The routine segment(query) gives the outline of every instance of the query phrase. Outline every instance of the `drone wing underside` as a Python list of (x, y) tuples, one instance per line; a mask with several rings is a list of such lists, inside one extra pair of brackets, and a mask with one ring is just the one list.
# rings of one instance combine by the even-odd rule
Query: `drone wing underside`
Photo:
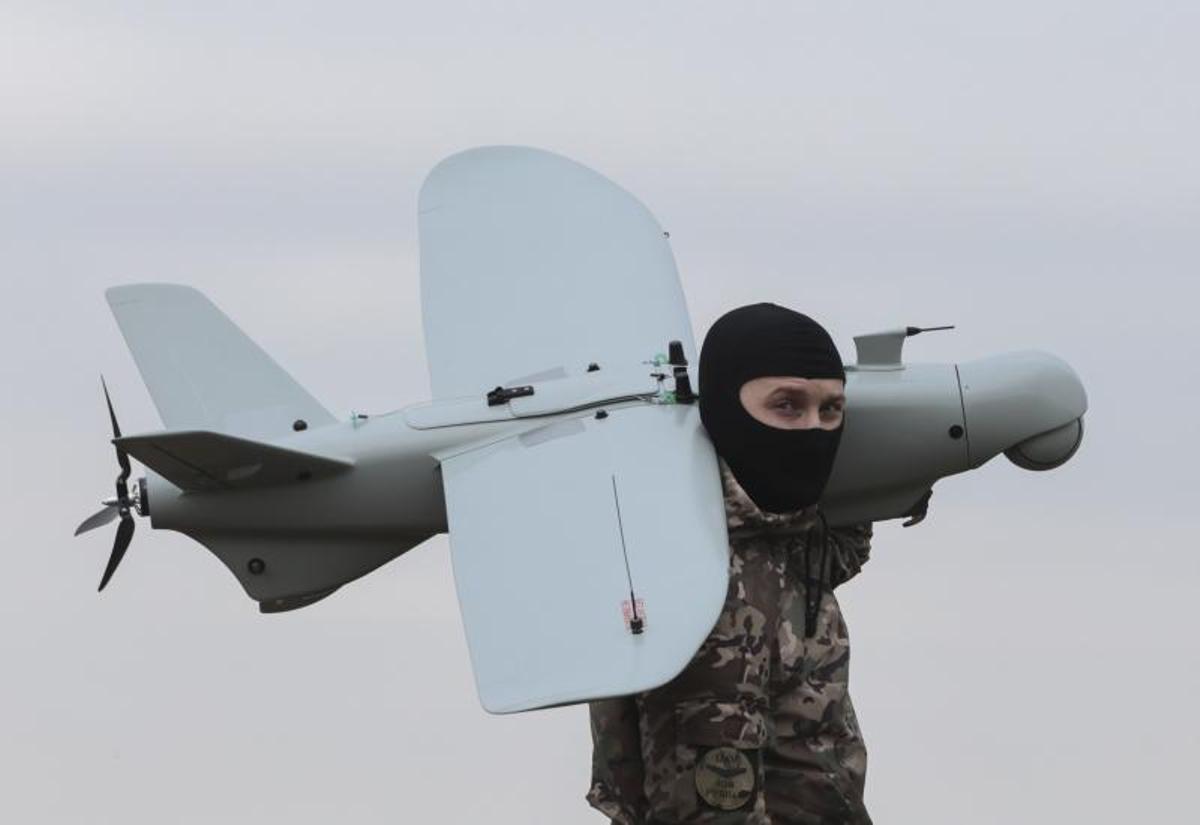
[[(723, 603), (728, 581), (727, 533), (716, 458), (693, 405), (645, 405), (611, 409), (606, 417), (564, 418), (477, 449), (441, 456), (454, 575), (477, 687), (484, 709), (494, 713), (512, 712), (638, 692), (663, 684), (683, 669), (713, 627)], [(635, 633), (635, 605), (642, 632)]]

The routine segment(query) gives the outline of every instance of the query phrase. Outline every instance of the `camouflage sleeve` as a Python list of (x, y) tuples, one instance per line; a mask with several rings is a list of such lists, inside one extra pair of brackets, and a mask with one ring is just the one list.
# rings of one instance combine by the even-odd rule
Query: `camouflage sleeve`
[(670, 684), (638, 696), (642, 730), (642, 747), (646, 792), (652, 821), (717, 825), (770, 825), (765, 806), (763, 749), (767, 740), (771, 646), (783, 571), (775, 569), (767, 553), (750, 548), (745, 552), (735, 549), (731, 557), (730, 580), (726, 602), (716, 624), (688, 666)]
[(635, 700), (630, 696), (589, 702), (589, 712), (593, 745), (592, 784), (586, 796), (587, 801), (617, 825), (637, 825), (645, 820), (646, 813), (642, 787), (644, 771), (641, 758), (638, 712)]
[(864, 522), (847, 526), (830, 528), (830, 550), (832, 557), (830, 564), (830, 585), (835, 588), (857, 575), (869, 558), (873, 533), (873, 522)]

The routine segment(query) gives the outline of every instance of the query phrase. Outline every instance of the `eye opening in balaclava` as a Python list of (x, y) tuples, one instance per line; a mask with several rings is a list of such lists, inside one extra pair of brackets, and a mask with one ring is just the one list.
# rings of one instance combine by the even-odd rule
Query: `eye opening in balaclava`
[(827, 331), (811, 317), (779, 305), (765, 302), (735, 308), (719, 318), (708, 331), (701, 350), (699, 368), (699, 406), (701, 419), (718, 454), (724, 459), (740, 485), (761, 510), (778, 513), (795, 511), (816, 503), (826, 486), (844, 427), (844, 420), (835, 430), (775, 428), (754, 418), (740, 402), (740, 389), (747, 380), (765, 376), (789, 376), (845, 379), (845, 370), (837, 348)]

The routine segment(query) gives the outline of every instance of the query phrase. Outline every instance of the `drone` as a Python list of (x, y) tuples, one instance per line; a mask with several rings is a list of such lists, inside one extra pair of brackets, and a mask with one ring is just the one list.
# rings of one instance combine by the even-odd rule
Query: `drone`
[[(265, 614), (307, 607), (440, 533), (448, 533), (456, 589), (480, 702), (489, 713), (512, 713), (644, 691), (668, 682), (689, 662), (719, 616), (728, 583), (728, 541), (717, 455), (701, 423), (692, 371), (697, 350), (668, 235), (644, 205), (608, 178), (566, 157), (535, 148), (490, 145), (453, 154), (430, 171), (419, 194), (420, 300), (433, 399), (384, 414), (335, 417), (201, 293), (185, 284), (139, 284), (110, 287), (105, 296), (166, 429), (122, 435), (107, 386), (103, 386), (119, 468), (114, 495), (75, 534), (119, 521), (100, 589), (105, 589), (130, 545), (138, 518), (193, 538), (223, 562)], [(909, 337), (942, 327), (905, 326), (856, 336), (857, 363), (846, 365), (846, 428), (820, 505), (830, 526), (911, 516), (939, 479), (977, 468), (1002, 453), (1024, 470), (1047, 470), (1063, 465), (1079, 448), (1088, 401), (1081, 380), (1065, 361), (1044, 351), (1020, 350), (958, 363), (904, 363), (901, 350)], [(146, 472), (131, 483), (133, 458)]]

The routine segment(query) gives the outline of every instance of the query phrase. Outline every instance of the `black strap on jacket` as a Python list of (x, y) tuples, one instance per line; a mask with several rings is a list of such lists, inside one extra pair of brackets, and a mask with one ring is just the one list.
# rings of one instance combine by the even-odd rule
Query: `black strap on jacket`
[(812, 542), (807, 542), (805, 559), (806, 573), (805, 580), (806, 586), (805, 638), (811, 638), (815, 635), (821, 602), (825, 593), (830, 589), (829, 529), (824, 512), (818, 509), (818, 514), (822, 523), (821, 552), (818, 573), (815, 579), (811, 576), (811, 561), (809, 555), (812, 551)]

